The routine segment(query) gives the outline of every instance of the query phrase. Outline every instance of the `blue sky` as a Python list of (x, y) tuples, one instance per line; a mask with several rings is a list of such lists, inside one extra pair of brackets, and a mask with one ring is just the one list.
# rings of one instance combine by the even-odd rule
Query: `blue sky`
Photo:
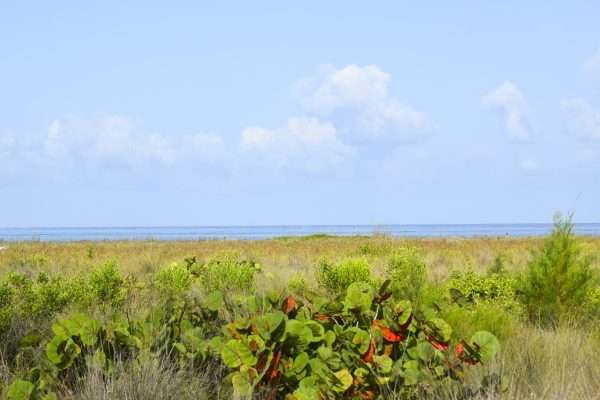
[(600, 222), (600, 2), (454, 2), (450, 3), (374, 2), (129, 2), (107, 1), (96, 3), (4, 1), (0, 4), (0, 226), (97, 226), (302, 224), (471, 223), (549, 222), (554, 211), (575, 211), (577, 221)]

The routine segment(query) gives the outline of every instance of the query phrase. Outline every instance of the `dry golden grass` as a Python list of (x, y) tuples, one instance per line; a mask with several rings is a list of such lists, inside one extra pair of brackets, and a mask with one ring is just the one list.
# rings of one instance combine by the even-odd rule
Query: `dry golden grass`
[[(383, 236), (369, 237), (321, 237), (287, 238), (253, 241), (226, 241), (222, 240), (184, 241), (121, 241), (56, 243), (30, 242), (7, 244), (5, 250), (0, 251), (0, 274), (10, 271), (38, 271), (57, 272), (68, 275), (79, 274), (108, 260), (116, 260), (123, 272), (139, 275), (144, 275), (153, 272), (159, 267), (174, 261), (181, 261), (186, 255), (205, 259), (223, 252), (237, 252), (244, 256), (255, 259), (269, 270), (276, 271), (287, 269), (292, 273), (311, 266), (319, 257), (338, 258), (348, 256), (365, 255), (376, 269), (383, 265), (395, 248), (412, 244), (422, 251), (428, 266), (430, 277), (435, 280), (441, 280), (453, 269), (471, 268), (477, 271), (483, 271), (489, 267), (496, 256), (503, 255), (507, 269), (518, 270), (524, 266), (530, 255), (530, 250), (540, 245), (541, 238), (477, 238), (471, 239), (451, 238), (402, 239)], [(586, 250), (600, 256), (600, 237), (583, 237), (581, 241)]]

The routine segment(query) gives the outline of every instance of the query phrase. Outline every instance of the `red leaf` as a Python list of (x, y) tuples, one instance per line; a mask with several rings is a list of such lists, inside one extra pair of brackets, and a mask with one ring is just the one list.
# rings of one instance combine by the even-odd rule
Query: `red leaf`
[(294, 299), (290, 294), (285, 301), (284, 304), (284, 309), (283, 311), (287, 314), (288, 314), (295, 309), (296, 305), (296, 301)]
[(438, 350), (443, 351), (447, 350), (449, 348), (449, 344), (448, 342), (442, 343), (444, 342), (438, 342), (434, 340), (430, 340), (430, 342), (434, 348)]
[(278, 368), (282, 353), (281, 351), (278, 351), (275, 355), (271, 363), (271, 368), (272, 368), (270, 376), (271, 380), (272, 379), (276, 378), (279, 374)]
[(362, 360), (367, 363), (372, 363), (373, 361), (373, 357), (376, 349), (375, 344), (373, 340), (371, 340), (369, 347), (366, 353), (362, 356)]
[(459, 358), (462, 358), (464, 353), (464, 346), (460, 342), (456, 344), (455, 349), (455, 356)]
[(383, 336), (386, 341), (394, 343), (399, 342), (403, 339), (402, 338), (401, 335), (386, 327), (383, 327), (382, 330)]

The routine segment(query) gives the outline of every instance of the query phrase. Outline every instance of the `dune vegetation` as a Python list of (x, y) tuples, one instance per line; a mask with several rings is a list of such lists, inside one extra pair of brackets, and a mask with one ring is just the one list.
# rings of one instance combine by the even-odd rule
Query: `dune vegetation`
[(306, 236), (254, 241), (140, 241), (56, 243), (30, 242), (4, 244), (0, 254), (0, 397), (10, 399), (344, 399), (597, 399), (600, 388), (600, 238), (574, 236), (569, 218), (557, 218), (553, 233), (543, 238), (437, 238), (403, 239), (380, 235), (365, 237)]

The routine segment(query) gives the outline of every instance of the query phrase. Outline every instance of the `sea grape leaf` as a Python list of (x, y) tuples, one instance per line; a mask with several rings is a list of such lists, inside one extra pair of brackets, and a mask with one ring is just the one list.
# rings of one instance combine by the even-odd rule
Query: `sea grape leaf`
[(380, 372), (381, 373), (385, 375), (389, 374), (392, 370), (393, 362), (391, 358), (386, 355), (375, 355), (374, 357), (374, 361)]
[(430, 362), (435, 356), (435, 350), (432, 345), (428, 342), (424, 341), (426, 342), (421, 342), (417, 344), (416, 348), (416, 352), (419, 359), (420, 359), (426, 363)]
[(240, 340), (231, 340), (222, 347), (221, 356), (226, 365), (231, 368), (239, 368), (241, 365), (252, 366), (256, 365), (257, 361), (257, 357), (251, 352), (251, 350), (247, 344)]
[(304, 321), (304, 326), (310, 329), (312, 338), (311, 336), (310, 342), (318, 342), (323, 340), (324, 338), (325, 330), (323, 326), (319, 323), (315, 321), (306, 321), (305, 323)]
[(295, 390), (293, 394), (295, 400), (320, 400), (321, 396), (318, 384), (318, 379), (314, 376), (310, 376), (301, 380), (298, 389)]
[(217, 311), (221, 310), (224, 306), (223, 292), (216, 290), (208, 295), (206, 299), (206, 306), (209, 310), (213, 311)]
[(348, 369), (344, 367), (344, 369), (334, 372), (334, 375), (337, 381), (332, 388), (335, 392), (339, 393), (343, 393), (351, 387), (353, 382), (353, 378)]
[(409, 386), (416, 385), (419, 381), (421, 374), (417, 360), (409, 360), (403, 364), (403, 369), (400, 375), (404, 378), (404, 384)]
[(474, 348), (478, 350), (480, 355), (481, 360), (485, 362), (491, 360), (500, 349), (500, 344), (498, 340), (494, 335), (489, 332), (485, 331), (478, 331), (470, 338), (469, 345)]
[(331, 347), (335, 341), (336, 339), (336, 335), (333, 331), (329, 330), (325, 333), (324, 340), (327, 346)]
[(354, 335), (352, 339), (352, 343), (357, 349), (360, 354), (366, 353), (369, 348), (370, 342), (370, 338), (369, 333), (359, 328), (353, 327), (348, 330), (354, 333)]
[(447, 342), (450, 340), (452, 333), (452, 329), (449, 324), (440, 318), (432, 318), (428, 324), (432, 330), (435, 336), (435, 338), (441, 342)]
[(309, 357), (307, 353), (305, 352), (301, 352), (303, 353), (298, 354), (294, 360), (293, 367), (294, 371), (297, 373), (301, 372), (308, 365)]
[(232, 375), (232, 382), (235, 392), (240, 396), (245, 397), (249, 395), (251, 390), (251, 385), (248, 379), (247, 375), (240, 372), (237, 372)]
[(285, 314), (279, 310), (275, 312), (267, 313), (256, 319), (256, 328), (260, 336), (266, 341), (272, 340), (276, 340), (284, 332), (285, 322)]
[(8, 388), (7, 395), (7, 400), (29, 400), (34, 390), (34, 384), (28, 381), (18, 379), (11, 384)]
[(360, 312), (364, 312), (370, 309), (372, 304), (373, 296), (373, 291), (372, 287), (368, 284), (364, 282), (355, 282), (350, 285), (347, 290), (346, 295), (344, 302), (345, 307), (348, 309)]

